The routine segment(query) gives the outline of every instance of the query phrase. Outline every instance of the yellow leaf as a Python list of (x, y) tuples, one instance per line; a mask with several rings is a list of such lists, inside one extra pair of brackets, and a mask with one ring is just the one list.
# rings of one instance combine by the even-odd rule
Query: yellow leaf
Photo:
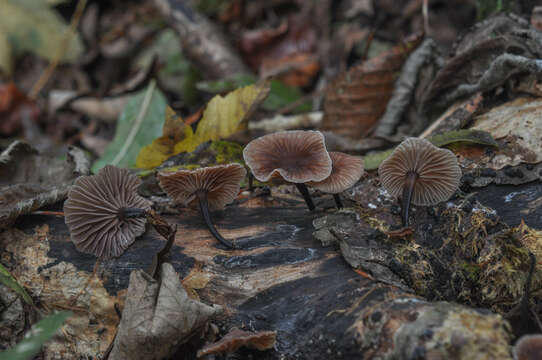
[(265, 98), (269, 92), (269, 82), (260, 82), (260, 83), (240, 88), (229, 93), (224, 97), (217, 95), (209, 102), (197, 127), (195, 136), (200, 143), (211, 140), (217, 140), (228, 137), (240, 130), (246, 125), (246, 121), (253, 111)]
[(209, 101), (195, 132), (178, 117), (172, 109), (168, 108), (164, 125), (163, 136), (157, 139), (142, 149), (138, 156), (136, 163), (136, 167), (148, 169), (156, 167), (169, 157), (184, 152), (193, 152), (198, 145), (207, 141), (227, 138), (243, 128), (254, 110), (268, 95), (270, 88), (268, 80), (256, 84), (240, 88), (228, 93), (225, 97), (218, 95)]
[(163, 127), (163, 135), (155, 140), (150, 144), (142, 148), (136, 160), (136, 167), (148, 169), (158, 166), (168, 158), (180, 152), (175, 152), (176, 144), (180, 142), (184, 139), (193, 138), (193, 132), (190, 126), (187, 126), (183, 121), (181, 117), (176, 114), (174, 110), (167, 106), (166, 111), (166, 116)]

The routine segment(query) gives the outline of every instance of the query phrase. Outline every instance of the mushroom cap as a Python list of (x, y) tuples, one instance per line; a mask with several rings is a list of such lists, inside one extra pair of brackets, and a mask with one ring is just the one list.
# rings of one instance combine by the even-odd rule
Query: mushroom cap
[(450, 150), (438, 148), (425, 139), (413, 138), (408, 138), (401, 143), (386, 160), (381, 163), (378, 170), (381, 183), (390, 194), (396, 197), (401, 197), (408, 172), (414, 172), (418, 175), (412, 195), (411, 202), (416, 205), (426, 206), (435, 204), (449, 199), (458, 187), (462, 173), (455, 156)]
[(241, 165), (233, 162), (232, 164), (220, 165), (192, 170), (181, 170), (171, 173), (160, 173), (158, 177), (160, 185), (167, 195), (177, 203), (192, 207), (199, 207), (196, 191), (207, 191), (208, 205), (211, 210), (219, 210), (223, 208), (234, 200), (239, 192), (241, 182), (246, 175), (246, 169)]
[(538, 334), (532, 335), (525, 335), (521, 337), (515, 345), (513, 349), (514, 359), (517, 360), (533, 360), (542, 359), (542, 335)]
[(108, 165), (103, 168), (95, 175), (78, 177), (68, 194), (68, 198), (64, 204), (65, 221), (70, 231), (71, 239), (79, 251), (92, 254), (102, 259), (120, 256), (134, 241), (136, 237), (142, 234), (145, 230), (146, 218), (129, 218), (121, 220), (117, 215), (120, 208), (131, 208), (150, 209), (151, 202), (137, 194), (137, 188), (141, 182), (137, 176), (133, 175), (127, 170)]
[(304, 183), (310, 181), (322, 181), (331, 174), (332, 162), (325, 146), (324, 136), (318, 131), (297, 131), (283, 131), (263, 136), (252, 141), (245, 147), (243, 154), (245, 161), (256, 179), (263, 182), (269, 181), (271, 177), (280, 176), (285, 180), (294, 183)]
[(326, 193), (337, 194), (351, 187), (360, 179), (364, 172), (364, 166), (363, 159), (360, 157), (354, 156), (339, 152), (328, 152), (332, 161), (332, 170), (331, 175), (322, 181), (318, 182), (308, 182), (307, 184), (317, 189)]

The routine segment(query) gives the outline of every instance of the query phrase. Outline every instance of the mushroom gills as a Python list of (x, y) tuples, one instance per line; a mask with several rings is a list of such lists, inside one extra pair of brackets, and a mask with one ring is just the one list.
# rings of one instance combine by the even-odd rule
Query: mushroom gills
[(418, 174), (416, 172), (410, 171), (406, 175), (406, 179), (403, 187), (402, 200), (402, 218), (403, 226), (407, 227), (409, 224), (409, 218), (408, 213), (412, 195), (416, 182), (418, 178)]
[(196, 192), (196, 195), (199, 201), (200, 209), (205, 222), (211, 233), (215, 238), (217, 240), (228, 248), (233, 249), (235, 248), (234, 244), (230, 241), (223, 238), (219, 232), (216, 229), (212, 222), (211, 217), (209, 212), (208, 203), (207, 192), (201, 190)]

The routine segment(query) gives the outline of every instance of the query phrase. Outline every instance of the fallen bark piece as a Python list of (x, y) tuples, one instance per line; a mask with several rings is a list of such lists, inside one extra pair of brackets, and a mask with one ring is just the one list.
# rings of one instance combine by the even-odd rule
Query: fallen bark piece
[(161, 271), (161, 281), (157, 282), (144, 271), (138, 270), (131, 273), (126, 302), (118, 332), (113, 349), (110, 355), (110, 360), (123, 359), (161, 359), (171, 356), (177, 347), (185, 342), (213, 316), (221, 311), (221, 307), (215, 306), (210, 306), (189, 298), (179, 279), (178, 275), (171, 264), (163, 263)]
[(241, 330), (238, 328), (234, 327), (220, 340), (214, 343), (205, 346), (197, 352), (197, 357), (200, 358), (204, 356), (212, 354), (231, 353), (244, 346), (250, 348), (262, 351), (267, 350), (272, 348), (276, 339), (276, 331), (261, 331), (254, 333)]
[(0, 229), (8, 228), (19, 215), (26, 214), (41, 207), (55, 203), (65, 198), (74, 180), (80, 175), (89, 174), (90, 164), (83, 151), (75, 147), (69, 148), (66, 161), (52, 157), (41, 155), (27, 143), (16, 140), (5, 151), (0, 154)]

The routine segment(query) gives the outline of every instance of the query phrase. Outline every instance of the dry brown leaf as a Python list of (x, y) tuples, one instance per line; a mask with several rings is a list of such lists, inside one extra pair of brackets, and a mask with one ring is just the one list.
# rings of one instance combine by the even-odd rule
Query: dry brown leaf
[(197, 358), (212, 354), (231, 353), (243, 346), (261, 351), (271, 349), (274, 345), (276, 337), (276, 331), (260, 331), (255, 333), (244, 331), (234, 327), (219, 341), (205, 346), (197, 352)]
[(189, 298), (179, 279), (178, 275), (171, 264), (165, 262), (161, 267), (160, 281), (155, 280), (145, 272), (140, 270), (133, 271), (130, 276), (130, 281), (126, 301), (114, 346), (109, 358), (110, 360), (131, 359), (162, 359), (171, 356), (178, 346), (186, 341), (214, 315), (222, 309), (217, 306), (212, 307), (195, 300)]
[(339, 75), (327, 88), (324, 105), (324, 117), (322, 130), (331, 131), (337, 134), (351, 138), (360, 139), (366, 136), (384, 113), (388, 101), (391, 97), (395, 80), (404, 62), (408, 56), (422, 41), (422, 35), (415, 35), (410, 37), (404, 42), (374, 58), (362, 63)]
[(0, 120), (0, 134), (8, 135), (12, 135), (18, 132), (22, 127), (22, 122), (23, 117), (27, 116), (32, 120), (37, 119), (40, 111), (36, 104), (29, 99), (22, 93), (18, 89), (14, 83), (9, 83), (0, 87)]
[(306, 13), (287, 18), (289, 22), (281, 24), (277, 29), (267, 29), (248, 31), (242, 36), (240, 47), (248, 64), (263, 77), (274, 76), (291, 86), (304, 86), (309, 83), (320, 69), (319, 60), (317, 54), (317, 35), (312, 21)]

